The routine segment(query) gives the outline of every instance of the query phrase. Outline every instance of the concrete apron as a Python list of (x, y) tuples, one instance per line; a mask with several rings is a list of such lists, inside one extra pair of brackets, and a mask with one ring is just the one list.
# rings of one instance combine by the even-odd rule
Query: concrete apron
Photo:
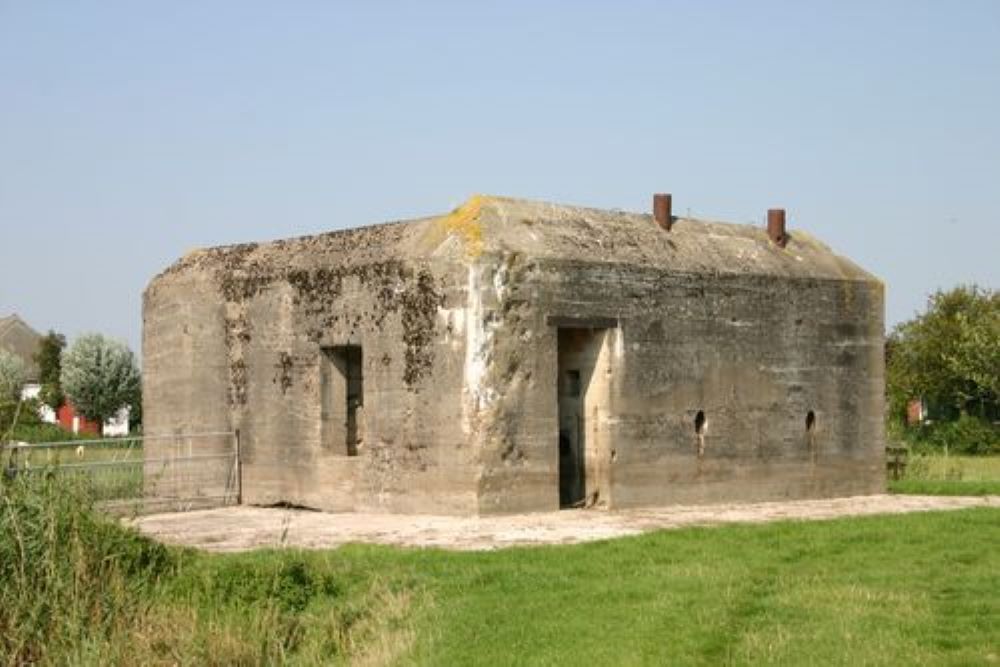
[(127, 521), (146, 535), (168, 544), (189, 546), (215, 552), (243, 551), (260, 548), (287, 547), (318, 549), (331, 548), (348, 543), (373, 543), (412, 547), (430, 547), (457, 550), (488, 550), (508, 547), (577, 543), (633, 535), (655, 530), (733, 523), (758, 523), (786, 520), (819, 520), (846, 517), (964, 509), (974, 507), (1000, 508), (1000, 496), (968, 497), (873, 495), (831, 499), (739, 504), (698, 505), (609, 511), (593, 509), (573, 509), (554, 512), (478, 517), (357, 513), (329, 513), (293, 509), (244, 506), (144, 516)]

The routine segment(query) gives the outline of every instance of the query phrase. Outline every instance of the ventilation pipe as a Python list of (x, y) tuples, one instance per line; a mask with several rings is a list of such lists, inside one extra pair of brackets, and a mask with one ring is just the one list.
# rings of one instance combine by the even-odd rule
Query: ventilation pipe
[(767, 232), (771, 241), (780, 247), (785, 247), (788, 239), (786, 231), (786, 215), (784, 209), (769, 209), (767, 217)]
[(671, 194), (656, 193), (653, 198), (653, 213), (655, 222), (666, 231), (670, 231), (673, 223), (672, 212), (672, 198)]

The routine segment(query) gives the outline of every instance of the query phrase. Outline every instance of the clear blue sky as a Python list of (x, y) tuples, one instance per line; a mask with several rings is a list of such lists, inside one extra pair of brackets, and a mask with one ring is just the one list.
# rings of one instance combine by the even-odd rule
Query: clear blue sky
[(963, 282), (1000, 287), (1000, 2), (502, 2), (183, 2), (0, 1), (0, 315), (16, 310), (39, 330), (100, 331), (140, 346), (142, 288), (152, 276), (190, 248), (303, 234), (444, 211), (476, 191), (647, 212), (653, 191), (673, 192), (675, 211), (739, 222), (762, 221), (768, 206), (785, 206), (793, 226), (809, 230), (887, 281), (889, 325), (921, 309), (930, 290)]

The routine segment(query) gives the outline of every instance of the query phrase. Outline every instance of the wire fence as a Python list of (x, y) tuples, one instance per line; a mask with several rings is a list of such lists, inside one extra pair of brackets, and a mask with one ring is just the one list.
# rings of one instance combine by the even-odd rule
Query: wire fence
[(99, 507), (113, 513), (146, 513), (158, 511), (180, 511), (238, 504), (240, 500), (240, 465), (238, 432), (184, 433), (41, 443), (11, 443), (5, 447), (3, 466), (6, 477), (47, 475), (51, 478), (72, 480), (85, 485)]

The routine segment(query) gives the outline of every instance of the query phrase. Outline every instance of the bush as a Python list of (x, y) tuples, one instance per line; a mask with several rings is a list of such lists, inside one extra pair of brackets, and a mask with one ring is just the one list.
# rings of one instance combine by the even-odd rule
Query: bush
[(19, 411), (19, 406), (22, 388), (25, 382), (26, 370), (24, 363), (20, 358), (4, 349), (0, 349), (0, 438), (4, 437), (6, 430), (10, 427)]
[(923, 424), (917, 427), (904, 429), (901, 433), (915, 451), (920, 453), (947, 452), (954, 454), (983, 455), (1000, 454), (1000, 428), (986, 420), (962, 413), (956, 421)]
[(21, 358), (4, 349), (0, 349), (0, 404), (11, 403), (16, 403), (20, 396), (26, 377), (26, 370), (25, 365)]
[(19, 419), (18, 425), (14, 429), (11, 436), (11, 440), (32, 443), (44, 443), (79, 440), (88, 440), (95, 439), (94, 435), (85, 433), (75, 434), (56, 425), (45, 423), (39, 421), (26, 423)]
[(7, 437), (13, 440), (20, 440), (18, 433), (24, 428), (33, 428), (42, 424), (39, 412), (40, 402), (36, 399), (27, 399), (12, 403), (0, 403), (0, 443)]

